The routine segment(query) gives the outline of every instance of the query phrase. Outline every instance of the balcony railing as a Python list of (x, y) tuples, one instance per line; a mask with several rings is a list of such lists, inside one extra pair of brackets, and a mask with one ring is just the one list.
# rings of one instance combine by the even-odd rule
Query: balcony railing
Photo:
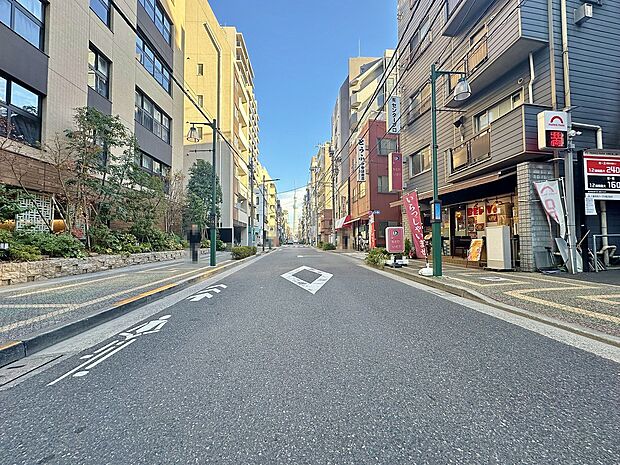
[[(470, 47), (470, 49), (460, 61), (460, 63), (452, 70), (459, 72), (465, 72), (469, 75), (473, 74), (488, 58), (488, 44), (487, 35), (485, 34), (481, 39)], [(450, 92), (454, 89), (461, 76), (457, 74), (450, 75)]]
[(491, 145), (490, 130), (487, 130), (482, 133), (478, 134), (461, 145), (451, 150), (451, 172), (453, 173), (470, 166), (489, 157), (491, 152)]

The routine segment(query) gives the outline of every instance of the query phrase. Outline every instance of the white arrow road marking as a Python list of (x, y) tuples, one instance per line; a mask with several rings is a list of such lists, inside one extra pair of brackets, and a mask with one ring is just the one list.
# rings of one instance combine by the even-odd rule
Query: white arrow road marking
[[(306, 266), (299, 267), (280, 276), (314, 295), (320, 289), (333, 277), (333, 274), (329, 273)], [(307, 282), (293, 275), (305, 270), (320, 275), (317, 279), (310, 283)]]
[(220, 284), (200, 291), (199, 293), (189, 297), (186, 299), (193, 302), (197, 302), (205, 298), (211, 299), (213, 297), (212, 293), (219, 293), (222, 291), (218, 288), (225, 289), (228, 287), (224, 284)]
[(122, 340), (115, 340), (96, 350), (91, 354), (85, 355), (79, 358), (87, 361), (47, 384), (51, 386), (71, 375), (74, 377), (82, 377), (87, 375), (91, 369), (95, 367), (118, 352), (135, 342), (140, 336), (159, 332), (168, 321), (171, 315), (164, 315), (155, 320), (150, 321), (139, 325), (127, 331), (117, 334)]

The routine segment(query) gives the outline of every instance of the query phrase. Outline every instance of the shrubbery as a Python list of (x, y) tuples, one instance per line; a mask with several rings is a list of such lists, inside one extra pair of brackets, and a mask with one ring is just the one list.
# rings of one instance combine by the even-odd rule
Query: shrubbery
[(382, 266), (385, 260), (389, 256), (387, 252), (384, 248), (376, 248), (371, 250), (366, 257), (365, 260), (367, 264), (375, 266)]
[(216, 250), (219, 251), (225, 251), (226, 249), (226, 243), (218, 239), (216, 245)]
[(257, 248), (254, 246), (239, 246), (231, 248), (232, 256), (233, 260), (239, 260), (245, 258), (255, 255), (257, 252)]
[(323, 248), (323, 244), (325, 244), (321, 241), (318, 241), (317, 244), (317, 248), (321, 249)]
[(9, 243), (9, 251), (8, 258), (17, 261), (31, 261), (38, 260), (45, 256), (56, 258), (78, 258), (84, 256), (84, 247), (82, 243), (69, 234), (52, 234), (40, 232), (32, 232), (22, 231), (13, 233), (6, 230), (0, 230), (0, 242)]
[(334, 244), (330, 243), (323, 243), (322, 248), (322, 250), (326, 251), (335, 250), (336, 250), (336, 246)]

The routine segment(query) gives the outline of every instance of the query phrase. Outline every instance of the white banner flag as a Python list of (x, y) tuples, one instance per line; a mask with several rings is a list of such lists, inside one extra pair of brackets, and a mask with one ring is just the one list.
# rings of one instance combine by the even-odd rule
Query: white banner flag
[(548, 218), (552, 218), (560, 227), (560, 237), (565, 238), (567, 230), (561, 192), (558, 181), (553, 181), (535, 182), (534, 184)]
[(401, 113), (401, 104), (400, 97), (396, 96), (392, 96), (389, 101), (388, 114), (388, 129), (389, 133), (395, 134), (399, 134), (401, 131), (401, 125), (400, 121)]

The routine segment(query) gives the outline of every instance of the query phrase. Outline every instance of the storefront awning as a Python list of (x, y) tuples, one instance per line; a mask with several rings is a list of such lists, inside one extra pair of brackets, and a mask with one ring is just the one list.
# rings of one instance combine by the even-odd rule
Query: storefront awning
[(335, 229), (342, 229), (345, 224), (349, 219), (350, 221), (350, 215), (347, 215), (347, 216), (340, 218), (336, 220)]
[(344, 226), (349, 225), (356, 222), (360, 220), (360, 217), (354, 219), (350, 219), (344, 223)]

